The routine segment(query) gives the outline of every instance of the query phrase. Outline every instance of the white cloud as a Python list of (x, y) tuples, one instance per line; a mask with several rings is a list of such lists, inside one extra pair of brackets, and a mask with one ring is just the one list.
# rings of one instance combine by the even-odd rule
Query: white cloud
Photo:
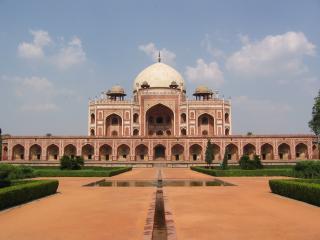
[(55, 111), (60, 109), (58, 102), (61, 97), (71, 97), (75, 98), (76, 96), (75, 91), (63, 88), (58, 88), (50, 81), (47, 78), (43, 77), (34, 76), (30, 77), (17, 77), (19, 76), (11, 77), (2, 74), (1, 79), (11, 84), (13, 88), (17, 101), (21, 103), (19, 109), (23, 111), (38, 111), (36, 112), (45, 111)]
[(21, 58), (32, 59), (39, 59), (44, 57), (44, 55), (43, 48), (51, 43), (52, 41), (47, 31), (37, 30), (39, 31), (30, 31), (30, 32), (33, 36), (33, 40), (31, 43), (23, 42), (18, 45), (18, 53)]
[(175, 60), (176, 56), (174, 52), (170, 51), (165, 48), (162, 48), (161, 50), (157, 48), (156, 47), (154, 43), (150, 42), (150, 43), (144, 45), (140, 45), (138, 49), (142, 51), (152, 59), (152, 61), (157, 61), (158, 55), (160, 50), (161, 56), (161, 61), (162, 61), (171, 65), (174, 65)]
[[(209, 36), (210, 35), (206, 34), (204, 40), (201, 41), (201, 46), (206, 49), (206, 51), (214, 57), (217, 58), (225, 58), (225, 53), (220, 49), (213, 47)], [(222, 41), (221, 39), (220, 41)]]
[(302, 32), (288, 32), (281, 35), (270, 35), (259, 41), (255, 42), (251, 42), (247, 36), (242, 36), (243, 47), (238, 51), (232, 54), (226, 61), (226, 68), (235, 74), (239, 74), (246, 77), (262, 77), (279, 76), (279, 74), (288, 75), (295, 75), (307, 72), (308, 70), (307, 66), (303, 64), (303, 56), (315, 56), (315, 45), (310, 42)]
[(196, 63), (196, 66), (194, 67), (187, 66), (186, 69), (185, 74), (190, 81), (193, 82), (203, 82), (211, 84), (216, 87), (220, 86), (224, 81), (224, 78), (223, 73), (220, 69), (218, 63), (214, 62), (207, 63), (202, 59), (198, 59)]
[(68, 44), (67, 46), (60, 49), (59, 53), (55, 56), (54, 57), (54, 61), (57, 66), (61, 69), (66, 69), (75, 65), (81, 64), (82, 63), (86, 61), (86, 54), (83, 49), (81, 40), (77, 37), (74, 37)]
[[(31, 43), (23, 42), (18, 45), (18, 53), (19, 57), (29, 60), (32, 59), (42, 59), (41, 64), (45, 63), (53, 65), (61, 70), (65, 70), (69, 68), (80, 64), (86, 61), (86, 54), (83, 48), (81, 40), (79, 37), (74, 37), (67, 43), (64, 42), (64, 38), (62, 37), (56, 38), (59, 40), (59, 44), (52, 40), (48, 32), (41, 30), (36, 31), (29, 31), (33, 36), (33, 40)], [(51, 44), (50, 53), (52, 54), (47, 54), (43, 49)]]

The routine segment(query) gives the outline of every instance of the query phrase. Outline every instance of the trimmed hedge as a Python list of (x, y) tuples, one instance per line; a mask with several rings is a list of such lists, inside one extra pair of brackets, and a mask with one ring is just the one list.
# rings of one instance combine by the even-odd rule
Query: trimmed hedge
[(36, 176), (41, 177), (109, 177), (132, 170), (132, 167), (116, 167), (118, 168), (113, 168), (109, 169), (107, 168), (104, 170), (85, 169), (83, 170), (70, 170), (50, 169), (39, 169), (35, 170)]
[(252, 170), (232, 169), (225, 170), (217, 169), (208, 169), (203, 167), (193, 166), (192, 165), (191, 170), (192, 170), (203, 173), (208, 175), (220, 177), (231, 177), (252, 176), (292, 176), (293, 174), (293, 170), (289, 168), (287, 169), (283, 168), (279, 169), (272, 168), (268, 169), (258, 169)]
[(320, 180), (305, 180), (301, 179), (285, 180), (273, 179), (275, 180), (269, 180), (269, 184), (270, 188), (273, 193), (305, 202), (318, 206), (320, 206)]
[(0, 189), (0, 210), (14, 206), (24, 203), (49, 195), (56, 193), (59, 183), (57, 180), (33, 180), (29, 181), (21, 181), (13, 182), (12, 186)]

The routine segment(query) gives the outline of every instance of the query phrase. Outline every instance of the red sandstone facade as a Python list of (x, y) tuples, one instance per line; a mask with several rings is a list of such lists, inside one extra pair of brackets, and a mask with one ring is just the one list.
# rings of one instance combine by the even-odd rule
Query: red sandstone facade
[(169, 165), (180, 164), (203, 164), (207, 140), (211, 139), (214, 144), (214, 162), (221, 161), (226, 151), (230, 161), (236, 162), (244, 153), (252, 157), (256, 154), (261, 156), (262, 161), (275, 162), (292, 162), (296, 160), (317, 158), (318, 152), (313, 135), (260, 135), (246, 136), (232, 135), (232, 124), (231, 101), (219, 98), (217, 93), (203, 86), (198, 87), (194, 94), (196, 100), (188, 100), (183, 79), (177, 71), (165, 64), (159, 62), (150, 66), (141, 72), (134, 81), (133, 100), (124, 100), (125, 94), (124, 89), (119, 86), (113, 87), (100, 98), (89, 102), (88, 121), (88, 136), (34, 136), (30, 137), (10, 136), (4, 137), (2, 149), (3, 155), (1, 160), (19, 163), (58, 163), (59, 158), (64, 155), (75, 156), (81, 155), (88, 163), (97, 164), (125, 164), (146, 166), (155, 163), (160, 163)]

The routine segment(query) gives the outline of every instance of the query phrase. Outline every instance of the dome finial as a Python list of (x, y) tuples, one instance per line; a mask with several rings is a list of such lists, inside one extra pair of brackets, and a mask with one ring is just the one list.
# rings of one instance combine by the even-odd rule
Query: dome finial
[(158, 58), (158, 62), (161, 62), (161, 57), (160, 52), (159, 50)]

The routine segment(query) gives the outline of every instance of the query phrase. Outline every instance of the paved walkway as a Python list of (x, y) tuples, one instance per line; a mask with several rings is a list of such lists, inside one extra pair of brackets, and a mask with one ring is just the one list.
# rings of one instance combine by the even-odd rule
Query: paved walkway
[[(217, 239), (221, 240), (226, 239), (236, 240), (245, 239), (284, 239), (288, 240), (301, 239), (320, 239), (320, 208), (269, 193), (268, 178), (260, 178), (219, 178), (237, 185), (233, 187), (169, 187), (164, 190), (168, 198), (168, 203), (172, 212), (178, 239), (187, 240)], [(118, 239), (143, 239), (143, 232), (148, 209), (155, 189), (146, 187), (134, 188), (82, 187), (83, 184), (95, 181), (102, 178), (59, 178), (60, 184), (58, 194), (29, 203), (25, 205), (0, 212), (0, 239), (21, 240), (38, 240), (43, 239), (52, 240), (79, 239), (83, 240)], [(202, 179), (210, 177), (187, 169), (163, 169), (162, 178), (185, 178)], [(157, 169), (138, 169), (113, 177), (113, 179), (154, 179), (157, 175)]]

